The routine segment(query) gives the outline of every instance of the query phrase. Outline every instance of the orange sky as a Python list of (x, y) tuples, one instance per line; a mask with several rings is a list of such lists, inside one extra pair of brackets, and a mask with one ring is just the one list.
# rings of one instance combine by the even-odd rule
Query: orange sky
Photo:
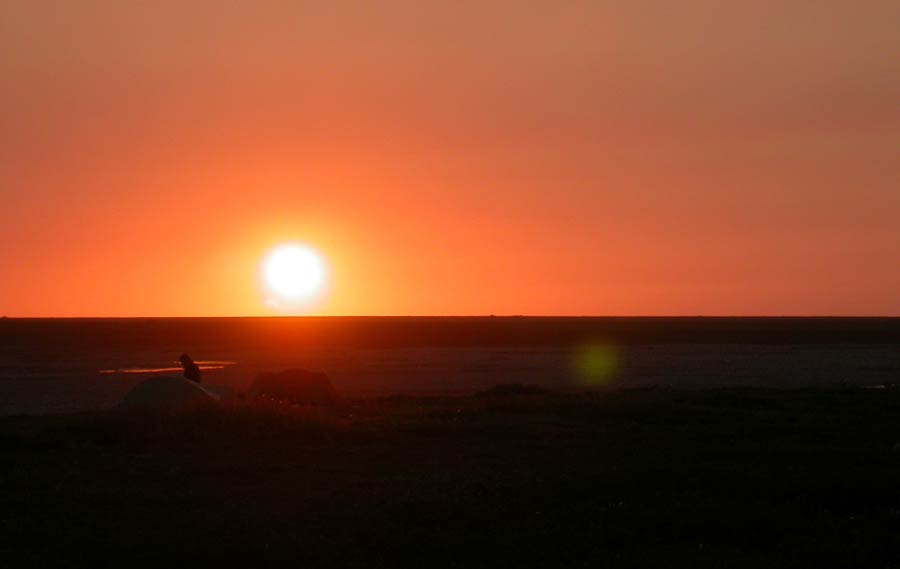
[(259, 259), (278, 242), (304, 240), (328, 256), (334, 273), (330, 292), (316, 314), (797, 314), (900, 315), (900, 5), (893, 1), (625, 2), (216, 2), (5, 1), (0, 8), (0, 313), (10, 316), (136, 316), (268, 314), (256, 275)]

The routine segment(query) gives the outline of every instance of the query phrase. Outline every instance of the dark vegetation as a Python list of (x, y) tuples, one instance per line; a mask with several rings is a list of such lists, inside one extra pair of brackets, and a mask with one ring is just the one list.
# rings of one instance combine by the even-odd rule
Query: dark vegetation
[(895, 390), (697, 391), (642, 390), (574, 395), (506, 386), (470, 398), (349, 400), (335, 407), (297, 407), (260, 402), (201, 407), (170, 415), (88, 414), (0, 418), (0, 554), (5, 566), (106, 566), (227, 562), (249, 567), (274, 564), (304, 567), (677, 567), (897, 566), (900, 556), (900, 393)]

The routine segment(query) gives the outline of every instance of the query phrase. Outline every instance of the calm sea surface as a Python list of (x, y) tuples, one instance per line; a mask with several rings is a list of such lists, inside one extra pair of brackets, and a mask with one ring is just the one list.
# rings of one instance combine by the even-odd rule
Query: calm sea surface
[(464, 395), (502, 383), (531, 383), (559, 389), (616, 389), (656, 385), (683, 388), (750, 386), (790, 388), (811, 386), (876, 385), (900, 382), (900, 318), (482, 318), (238, 318), (210, 319), (0, 319), (0, 411), (1, 415), (75, 411), (110, 408), (135, 384), (155, 373), (170, 374), (175, 360), (183, 352), (210, 364), (203, 381), (242, 391), (260, 371), (300, 367), (328, 373), (338, 390), (348, 396), (425, 395)]

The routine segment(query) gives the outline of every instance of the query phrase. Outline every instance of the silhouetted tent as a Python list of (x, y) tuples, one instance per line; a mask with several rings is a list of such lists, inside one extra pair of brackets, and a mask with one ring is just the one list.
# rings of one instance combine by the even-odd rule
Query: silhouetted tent
[(323, 373), (299, 369), (292, 369), (279, 372), (259, 374), (250, 388), (248, 395), (254, 398), (267, 398), (298, 403), (325, 405), (330, 405), (338, 402), (339, 396), (327, 376)]
[(148, 379), (134, 387), (124, 398), (119, 405), (119, 409), (170, 410), (174, 411), (193, 405), (213, 403), (219, 399), (218, 395), (214, 394), (203, 388), (197, 383), (181, 377), (164, 376)]

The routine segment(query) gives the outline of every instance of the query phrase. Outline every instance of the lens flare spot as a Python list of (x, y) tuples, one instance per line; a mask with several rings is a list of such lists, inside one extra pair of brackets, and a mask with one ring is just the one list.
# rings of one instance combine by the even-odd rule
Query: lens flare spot
[(580, 381), (593, 385), (604, 385), (610, 382), (618, 369), (618, 354), (614, 346), (601, 343), (591, 343), (581, 347), (576, 351), (575, 362), (575, 371)]

